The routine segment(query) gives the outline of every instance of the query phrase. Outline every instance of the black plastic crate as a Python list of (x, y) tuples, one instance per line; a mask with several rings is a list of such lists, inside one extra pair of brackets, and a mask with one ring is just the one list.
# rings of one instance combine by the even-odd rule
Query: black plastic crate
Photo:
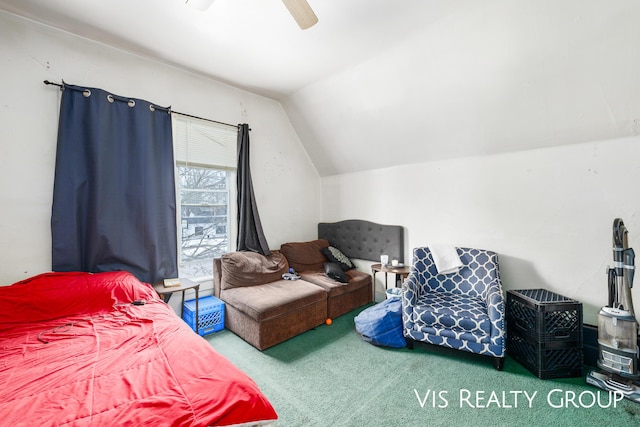
[(512, 333), (507, 335), (507, 351), (510, 356), (539, 378), (544, 379), (556, 378), (579, 377), (583, 375), (583, 350), (581, 341), (567, 341), (541, 342), (533, 341), (517, 333)]
[(526, 290), (515, 290), (507, 292), (507, 300), (506, 317), (508, 334), (515, 332), (535, 341), (543, 343), (557, 341), (582, 341), (583, 337), (582, 312), (582, 303), (544, 289), (528, 289)]

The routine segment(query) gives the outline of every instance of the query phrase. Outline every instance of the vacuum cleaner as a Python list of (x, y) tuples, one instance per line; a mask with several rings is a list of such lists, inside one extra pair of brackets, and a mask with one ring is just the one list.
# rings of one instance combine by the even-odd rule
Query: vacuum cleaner
[(598, 358), (597, 365), (599, 369), (589, 372), (586, 378), (587, 383), (608, 391), (618, 393), (631, 400), (640, 403), (640, 379), (639, 364), (640, 354), (638, 330), (638, 322), (635, 315), (631, 291), (633, 284), (635, 266), (634, 262), (635, 258), (634, 250), (628, 247), (628, 231), (621, 218), (616, 218), (613, 223), (613, 248), (614, 268), (609, 267), (607, 272), (608, 280), (608, 305), (601, 308), (598, 314)]

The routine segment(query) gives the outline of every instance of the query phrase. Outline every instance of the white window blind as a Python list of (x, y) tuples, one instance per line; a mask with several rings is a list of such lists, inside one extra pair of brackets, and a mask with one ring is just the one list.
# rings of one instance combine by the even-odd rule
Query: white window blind
[(202, 165), (218, 167), (222, 169), (233, 170), (237, 169), (237, 129), (230, 126), (177, 114), (172, 114), (175, 161), (188, 165)]

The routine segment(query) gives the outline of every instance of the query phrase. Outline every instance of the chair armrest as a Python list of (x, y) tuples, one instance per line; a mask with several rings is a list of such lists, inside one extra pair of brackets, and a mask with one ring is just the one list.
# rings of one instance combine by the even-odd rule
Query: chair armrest
[(401, 289), (402, 317), (403, 331), (409, 331), (414, 329), (414, 322), (413, 309), (416, 305), (420, 285), (417, 279), (417, 274), (411, 273), (402, 284)]
[(416, 304), (420, 291), (421, 286), (417, 279), (417, 274), (411, 273), (405, 280), (402, 284), (402, 293), (403, 305), (406, 304), (412, 307)]
[(505, 328), (505, 311), (504, 296), (502, 290), (501, 281), (498, 276), (488, 287), (485, 301), (487, 308), (488, 314), (491, 324), (491, 340), (493, 344), (504, 344)]

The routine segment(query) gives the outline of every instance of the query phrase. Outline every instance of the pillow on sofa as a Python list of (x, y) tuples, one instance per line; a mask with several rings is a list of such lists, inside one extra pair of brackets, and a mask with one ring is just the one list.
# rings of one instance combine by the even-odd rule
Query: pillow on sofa
[(286, 258), (280, 253), (274, 251), (268, 256), (252, 252), (234, 252), (221, 255), (221, 289), (228, 289), (237, 287), (261, 285), (283, 279), (281, 275), (288, 271), (288, 264)]
[(282, 244), (279, 251), (286, 257), (290, 267), (294, 268), (298, 272), (302, 272), (312, 270), (318, 271), (323, 269), (323, 265), (327, 262), (327, 259), (320, 250), (329, 246), (328, 240), (320, 239), (311, 241), (305, 242), (293, 242)]
[(352, 261), (337, 248), (333, 246), (328, 246), (328, 247), (321, 249), (322, 254), (331, 262), (338, 264), (342, 269), (344, 271), (355, 268), (355, 266)]
[(326, 276), (336, 281), (343, 283), (348, 283), (348, 279), (345, 273), (342, 269), (340, 265), (336, 263), (329, 262), (324, 264), (324, 269)]

